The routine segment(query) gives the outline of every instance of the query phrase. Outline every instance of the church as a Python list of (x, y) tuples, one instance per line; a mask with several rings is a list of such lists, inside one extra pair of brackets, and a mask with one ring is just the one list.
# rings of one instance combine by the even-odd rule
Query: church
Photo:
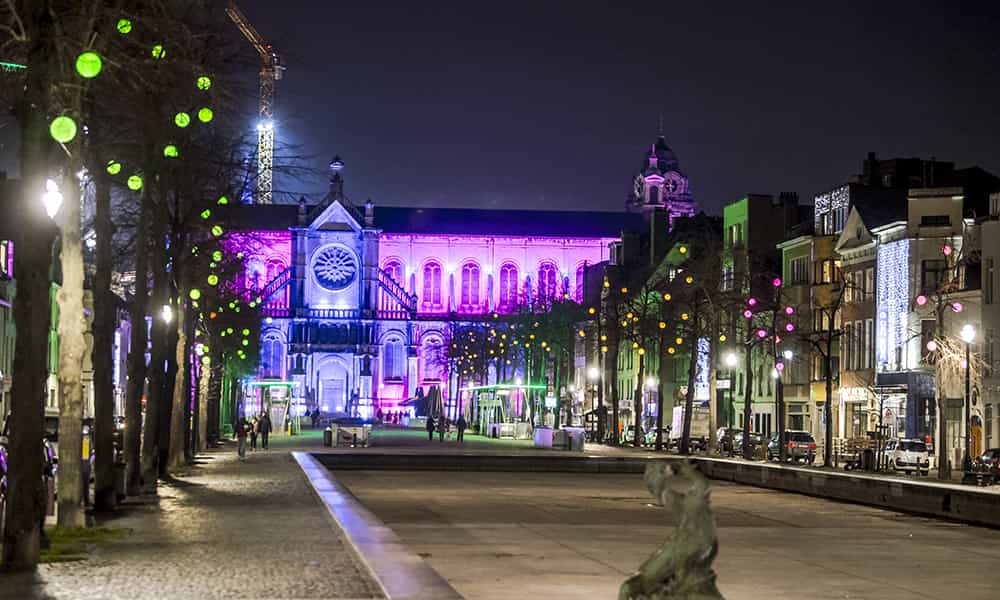
[[(648, 219), (654, 210), (664, 211), (672, 224), (674, 218), (694, 215), (696, 206), (676, 157), (662, 135), (650, 146), (622, 212), (596, 212), (394, 207), (352, 203), (344, 193), (343, 162), (337, 157), (330, 164), (330, 189), (319, 204), (234, 205), (228, 219), (235, 232), (230, 241), (243, 252), (247, 289), (257, 290), (264, 303), (258, 383), (284, 382), (291, 394), (312, 409), (369, 418), (380, 408), (383, 412), (402, 410), (404, 400), (437, 387), (446, 407), (457, 401), (449, 383), (446, 354), (449, 332), (453, 325), (522, 310), (552, 297), (581, 300), (585, 268), (608, 261), (623, 233), (648, 230)], [(245, 400), (247, 412), (261, 409), (266, 389), (282, 389), (259, 384)]]

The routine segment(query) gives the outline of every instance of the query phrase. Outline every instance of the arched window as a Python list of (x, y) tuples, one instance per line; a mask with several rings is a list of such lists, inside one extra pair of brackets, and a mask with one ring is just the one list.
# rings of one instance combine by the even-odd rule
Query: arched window
[(269, 259), (266, 265), (265, 281), (261, 282), (262, 287), (267, 285), (283, 272), (286, 267), (283, 262), (277, 259)]
[(558, 271), (553, 263), (548, 262), (543, 264), (539, 267), (538, 276), (538, 294), (540, 300), (547, 299), (551, 299), (556, 297), (558, 293), (557, 278), (558, 280)]
[(443, 350), (441, 338), (436, 337), (426, 337), (422, 340), (420, 356), (423, 366), (423, 380), (441, 380), (447, 358), (446, 354)]
[(649, 204), (659, 204), (659, 188), (652, 184), (649, 188)]
[(479, 292), (480, 270), (477, 264), (469, 262), (463, 265), (461, 275), (461, 306), (470, 308), (478, 306), (479, 302)]
[(397, 338), (391, 338), (383, 344), (383, 380), (400, 381), (404, 378), (405, 368), (405, 349), (402, 341)]
[(403, 267), (399, 260), (391, 260), (386, 262), (383, 270), (397, 283), (404, 287), (406, 286), (403, 280)]
[(435, 262), (429, 262), (425, 264), (423, 271), (423, 302), (425, 306), (440, 307), (442, 303), (441, 281), (442, 269), (440, 264)]
[(501, 266), (499, 276), (499, 289), (498, 306), (506, 308), (511, 308), (517, 306), (518, 302), (518, 274), (517, 267), (512, 264), (508, 263)]
[(283, 379), (284, 375), (284, 348), (282, 342), (276, 336), (270, 335), (264, 339), (261, 345), (260, 368), (262, 377)]
[(575, 300), (579, 303), (583, 301), (583, 295), (585, 271), (586, 265), (581, 265), (577, 268), (576, 275), (576, 282), (574, 294)]

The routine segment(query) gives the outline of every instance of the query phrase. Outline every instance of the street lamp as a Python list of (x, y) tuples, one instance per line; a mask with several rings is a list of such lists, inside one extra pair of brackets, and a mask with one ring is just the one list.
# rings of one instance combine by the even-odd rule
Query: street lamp
[(165, 323), (170, 324), (173, 318), (173, 313), (172, 308), (169, 304), (162, 306), (162, 317)]
[(970, 412), (970, 376), (971, 364), (970, 360), (971, 344), (975, 340), (976, 332), (974, 327), (970, 324), (965, 324), (960, 331), (960, 337), (966, 343), (965, 362), (965, 390), (964, 425), (965, 432), (964, 443), (963, 471), (967, 471), (971, 470), (971, 459), (970, 452), (971, 430), (970, 423), (971, 419)]
[(60, 208), (63, 201), (63, 196), (60, 191), (57, 183), (51, 179), (46, 179), (45, 190), (41, 198), (48, 216), (52, 219), (54, 219)]

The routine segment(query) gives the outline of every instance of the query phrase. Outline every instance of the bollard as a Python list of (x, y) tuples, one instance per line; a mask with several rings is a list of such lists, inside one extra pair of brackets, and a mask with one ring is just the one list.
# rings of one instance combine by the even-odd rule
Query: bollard
[(357, 446), (357, 434), (355, 431), (352, 435), (352, 442), (351, 447), (353, 448)]

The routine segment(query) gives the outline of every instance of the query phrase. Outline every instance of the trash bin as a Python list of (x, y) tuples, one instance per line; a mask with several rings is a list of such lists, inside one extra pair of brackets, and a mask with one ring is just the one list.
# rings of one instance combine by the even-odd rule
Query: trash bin
[(862, 454), (862, 469), (868, 471), (874, 471), (876, 466), (875, 461), (875, 451), (869, 448), (864, 450)]
[(333, 433), (331, 428), (327, 427), (323, 433), (323, 445), (330, 448), (333, 444)]

